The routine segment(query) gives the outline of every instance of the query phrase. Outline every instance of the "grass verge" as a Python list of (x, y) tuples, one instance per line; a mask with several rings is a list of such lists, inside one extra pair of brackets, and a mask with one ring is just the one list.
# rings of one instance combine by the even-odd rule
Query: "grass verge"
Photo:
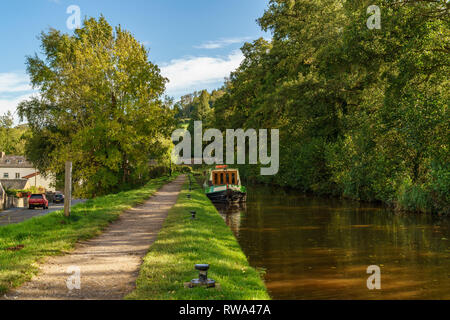
[[(127, 296), (127, 299), (142, 300), (263, 300), (270, 298), (258, 272), (250, 266), (236, 239), (215, 208), (197, 184), (193, 183), (194, 189), (190, 193), (193, 199), (187, 200), (188, 188), (188, 181), (184, 186), (175, 206), (171, 209), (157, 240), (152, 246), (150, 251), (145, 258), (138, 277), (136, 290)], [(219, 289), (194, 288), (190, 289), (184, 287), (184, 283), (198, 277), (198, 273), (194, 269), (194, 265), (198, 263), (210, 263), (209, 277), (221, 285)], [(197, 220), (191, 220), (189, 212), (194, 209), (197, 213)]]
[(66, 219), (60, 211), (52, 212), (45, 216), (33, 218), (18, 224), (0, 227), (0, 294), (6, 293), (9, 289), (14, 288), (31, 279), (38, 270), (38, 262), (45, 257), (68, 253), (73, 249), (76, 242), (80, 240), (86, 240), (100, 234), (109, 224), (117, 219), (123, 211), (142, 203), (157, 191), (160, 187), (174, 179), (176, 175), (172, 177), (164, 177), (152, 180), (143, 187), (137, 189), (109, 195), (93, 199), (73, 207), (71, 217)]

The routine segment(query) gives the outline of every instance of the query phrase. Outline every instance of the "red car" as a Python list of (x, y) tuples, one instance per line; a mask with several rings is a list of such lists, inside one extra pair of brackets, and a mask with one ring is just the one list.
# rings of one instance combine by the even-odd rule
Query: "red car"
[(29, 209), (33, 209), (36, 207), (42, 207), (44, 210), (49, 208), (48, 207), (49, 203), (45, 195), (43, 194), (31, 194), (28, 198)]

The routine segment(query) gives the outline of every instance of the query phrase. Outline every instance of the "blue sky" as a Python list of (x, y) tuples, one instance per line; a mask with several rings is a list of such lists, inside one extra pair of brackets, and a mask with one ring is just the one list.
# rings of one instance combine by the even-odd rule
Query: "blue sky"
[(268, 0), (93, 0), (75, 1), (71, 0), (17, 0), (13, 1), (1, 1), (0, 10), (0, 30), (2, 46), (0, 53), (0, 115), (9, 110), (14, 111), (17, 103), (33, 94), (25, 70), (25, 56), (39, 52), (39, 42), (37, 38), (40, 32), (52, 27), (68, 33), (73, 32), (67, 28), (66, 21), (71, 15), (65, 12), (70, 5), (77, 5), (81, 10), (81, 17), (89, 16), (98, 17), (102, 13), (113, 26), (120, 25), (133, 33), (135, 37), (150, 49), (150, 60), (160, 66), (163, 74), (170, 79), (167, 89), (168, 95), (178, 98), (182, 95), (200, 89), (213, 89), (221, 86), (225, 77), (238, 66), (242, 59), (242, 55), (239, 50), (244, 41), (250, 41), (259, 37), (269, 37), (259, 27), (255, 20), (262, 15), (268, 4)]

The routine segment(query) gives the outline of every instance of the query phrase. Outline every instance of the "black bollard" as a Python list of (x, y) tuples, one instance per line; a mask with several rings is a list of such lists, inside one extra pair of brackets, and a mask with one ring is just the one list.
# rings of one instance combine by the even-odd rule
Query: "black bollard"
[(200, 278), (191, 280), (189, 287), (194, 288), (192, 287), (204, 286), (208, 288), (214, 288), (216, 284), (214, 280), (210, 279), (208, 279), (208, 271), (210, 267), (209, 264), (197, 264), (196, 266), (195, 264), (195, 269), (199, 271), (199, 277)]

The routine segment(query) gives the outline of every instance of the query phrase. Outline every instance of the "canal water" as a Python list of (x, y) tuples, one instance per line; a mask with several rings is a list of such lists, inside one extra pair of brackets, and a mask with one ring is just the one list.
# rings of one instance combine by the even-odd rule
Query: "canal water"
[[(251, 265), (263, 272), (267, 288), (273, 299), (450, 299), (450, 218), (419, 214), (399, 214), (375, 205), (343, 200), (307, 196), (295, 191), (261, 186), (248, 187), (248, 199), (246, 205), (237, 208), (217, 207), (238, 240)], [(375, 264), (381, 268), (381, 290), (369, 290), (367, 286), (367, 267)]]

